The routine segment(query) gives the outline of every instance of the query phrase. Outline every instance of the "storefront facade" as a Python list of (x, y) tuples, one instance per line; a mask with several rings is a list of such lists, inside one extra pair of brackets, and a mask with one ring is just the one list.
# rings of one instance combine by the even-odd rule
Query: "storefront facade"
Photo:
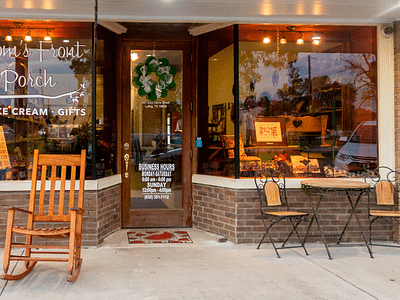
[[(2, 152), (0, 157), (1, 237), (5, 228), (8, 206), (27, 206), (31, 155), (35, 147), (44, 153), (74, 153), (83, 148), (88, 149), (84, 245), (97, 246), (110, 234), (119, 228), (148, 227), (195, 227), (223, 235), (235, 243), (257, 242), (263, 230), (259, 215), (258, 198), (252, 177), (257, 169), (268, 167), (281, 171), (288, 179), (289, 197), (294, 204), (293, 208), (308, 209), (306, 198), (300, 191), (300, 180), (309, 177), (349, 177), (359, 180), (379, 164), (398, 169), (396, 87), (397, 24), (346, 25), (338, 21), (323, 25), (303, 25), (298, 21), (246, 24), (225, 24), (221, 25), (168, 22), (102, 22), (94, 27), (92, 22), (46, 21), (28, 21), (22, 18), (17, 21), (0, 20), (0, 27), (4, 41), (0, 49), (0, 116)], [(389, 240), (397, 240), (398, 224), (382, 224), (380, 235)], [(325, 214), (343, 214), (339, 199), (333, 199)], [(358, 240), (350, 232), (347, 240)], [(394, 33), (385, 32), (387, 26), (394, 29)], [(25, 39), (29, 32), (34, 41)]]
[[(211, 57), (209, 65), (212, 70), (208, 74), (208, 96), (209, 122), (225, 132), (209, 135), (210, 143), (208, 160), (203, 161), (203, 175), (197, 174), (193, 176), (194, 226), (225, 236), (235, 243), (257, 242), (264, 230), (261, 224), (258, 197), (252, 176), (259, 166), (274, 169), (283, 173), (287, 179), (289, 201), (293, 209), (310, 210), (308, 199), (300, 189), (300, 180), (311, 177), (322, 178), (343, 177), (361, 180), (379, 164), (395, 168), (394, 148), (382, 146), (381, 139), (395, 140), (394, 102), (390, 95), (393, 86), (391, 78), (383, 79), (393, 67), (388, 58), (391, 54), (391, 41), (377, 32), (378, 27), (336, 26), (314, 26), (306, 39), (307, 26), (265, 26), (252, 29), (238, 25), (238, 40), (239, 114), (233, 122), (233, 101), (211, 102), (215, 99), (234, 99), (229, 89), (234, 81), (233, 65), (224, 76), (220, 75), (228, 60), (220, 59), (224, 49)], [(344, 220), (347, 208), (341, 197), (333, 198), (325, 204), (323, 216), (330, 235), (334, 235)], [(398, 235), (398, 224), (385, 223), (373, 233), (385, 240), (396, 240)], [(235, 162), (227, 152), (232, 151), (232, 146), (224, 145), (224, 138), (233, 137), (234, 133), (239, 135), (239, 145), (240, 161)], [(366, 198), (361, 209), (363, 226), (368, 226)], [(345, 238), (349, 241), (359, 240), (361, 236), (354, 232)], [(261, 41), (268, 35), (276, 41), (263, 46)], [(314, 46), (312, 40), (318, 33), (320, 44)], [(209, 179), (209, 174), (219, 174), (220, 180)], [(223, 36), (216, 33), (216, 40), (221, 41)], [(286, 66), (283, 75), (280, 67), (282, 63)], [(282, 237), (286, 232), (288, 228), (282, 227)], [(380, 121), (382, 112), (385, 116), (385, 122)], [(283, 44), (279, 38), (283, 36), (287, 38)], [(303, 43), (297, 43), (299, 37), (303, 37)], [(249, 131), (246, 119), (251, 119)], [(235, 121), (240, 124), (236, 133)], [(298, 109), (308, 101), (306, 107)], [(360, 57), (366, 59), (362, 63)]]

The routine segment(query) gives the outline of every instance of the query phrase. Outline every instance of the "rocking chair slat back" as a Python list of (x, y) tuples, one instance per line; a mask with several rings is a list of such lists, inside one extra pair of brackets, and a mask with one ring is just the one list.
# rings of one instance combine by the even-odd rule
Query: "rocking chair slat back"
[[(46, 154), (39, 154), (37, 149), (34, 152), (34, 162), (32, 174), (32, 185), (30, 199), (30, 211), (36, 212), (32, 217), (34, 222), (70, 222), (70, 214), (69, 212), (72, 207), (83, 209), (83, 192), (84, 186), (79, 186), (79, 191), (75, 191), (76, 185), (76, 181), (77, 167), (81, 166), (85, 166), (86, 158), (80, 155), (60, 155), (54, 156)], [(80, 182), (84, 182), (84, 172), (80, 172)], [(70, 172), (70, 180), (69, 185), (67, 184), (68, 174)], [(38, 196), (37, 185), (40, 184), (40, 191)], [(41, 170), (41, 176), (38, 171), (38, 170)], [(66, 197), (69, 197), (68, 203)]]

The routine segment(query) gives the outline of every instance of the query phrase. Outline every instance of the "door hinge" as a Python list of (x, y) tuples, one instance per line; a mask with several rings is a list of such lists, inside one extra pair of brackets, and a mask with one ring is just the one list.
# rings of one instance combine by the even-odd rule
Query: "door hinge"
[(190, 158), (193, 159), (193, 150), (190, 150)]
[(193, 111), (193, 102), (191, 102), (190, 105), (190, 110)]

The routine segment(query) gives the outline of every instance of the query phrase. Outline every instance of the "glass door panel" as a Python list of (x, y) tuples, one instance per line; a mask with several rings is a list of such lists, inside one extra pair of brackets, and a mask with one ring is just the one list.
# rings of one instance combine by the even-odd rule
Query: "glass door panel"
[(137, 210), (167, 210), (182, 209), (182, 135), (183, 131), (182, 124), (182, 75), (183, 53), (177, 50), (131, 50), (131, 78), (130, 125), (131, 138), (130, 179), (131, 215)]

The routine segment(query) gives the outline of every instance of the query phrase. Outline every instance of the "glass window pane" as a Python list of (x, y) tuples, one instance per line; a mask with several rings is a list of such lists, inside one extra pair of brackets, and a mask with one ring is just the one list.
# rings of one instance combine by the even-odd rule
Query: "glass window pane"
[[(241, 177), (252, 177), (256, 169), (268, 167), (281, 171), (288, 177), (322, 177), (361, 176), (377, 166), (377, 135), (376, 28), (365, 26), (323, 26), (249, 25), (239, 25), (239, 121), (240, 141), (239, 145)], [(222, 167), (202, 171), (209, 174), (234, 176), (226, 170), (232, 153), (233, 144), (229, 141), (218, 144), (214, 136), (233, 135), (234, 122), (233, 117), (233, 96), (223, 84), (228, 80), (233, 86), (233, 54), (227, 50), (233, 45), (228, 45), (224, 50), (209, 56), (208, 104), (210, 125), (227, 111), (224, 126), (209, 127), (210, 135), (208, 166), (216, 165), (215, 158), (219, 157), (211, 150), (220, 149), (224, 153)], [(225, 92), (227, 96), (218, 100), (218, 92)], [(215, 63), (214, 58), (222, 63)]]
[[(280, 171), (290, 177), (306, 177), (361, 176), (369, 170), (377, 166), (376, 95), (376, 52), (375, 27), (296, 26), (256, 26), (242, 25), (240, 29), (240, 132), (244, 139), (246, 154), (258, 156), (262, 162), (262, 167), (270, 167)], [(264, 36), (271, 36), (271, 42), (266, 44), (261, 42)]]
[(199, 37), (198, 79), (199, 85), (198, 91), (199, 95), (198, 110), (199, 110), (198, 125), (199, 136), (202, 138), (202, 147), (198, 147), (199, 153), (199, 163), (200, 171), (206, 174), (215, 175), (234, 176), (234, 166), (233, 149), (234, 145), (233, 136), (234, 132), (233, 113), (234, 94), (233, 96), (234, 75), (233, 52), (233, 27), (230, 26)]
[[(31, 28), (32, 41), (26, 41), (20, 36), (22, 31), (11, 30), (13, 37), (12, 41), (1, 41), (0, 70), (0, 123), (1, 167), (1, 175), (11, 180), (24, 180), (30, 177), (33, 151), (36, 147), (43, 153), (76, 153), (83, 149), (88, 149), (91, 138), (91, 43), (91, 24), (72, 24), (57, 22), (43, 24), (39, 22), (21, 25)], [(50, 32), (51, 40), (44, 40), (44, 34)]]
[(182, 112), (183, 52), (179, 50), (131, 50), (132, 61), (131, 66), (131, 109), (130, 113), (131, 147), (131, 209), (182, 209), (182, 139), (183, 133)]

